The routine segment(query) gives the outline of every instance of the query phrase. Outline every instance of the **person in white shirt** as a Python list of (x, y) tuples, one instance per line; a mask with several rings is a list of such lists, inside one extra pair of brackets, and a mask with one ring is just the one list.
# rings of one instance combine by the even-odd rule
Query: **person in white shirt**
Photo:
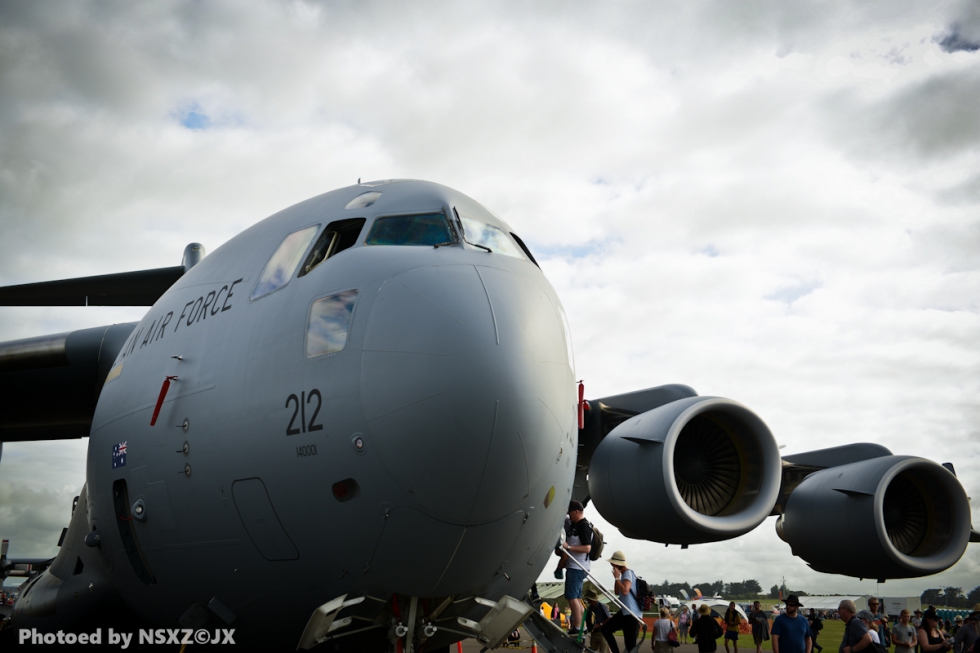
[(661, 607), (659, 613), (661, 617), (654, 622), (654, 644), (653, 649), (655, 653), (670, 653), (672, 649), (670, 645), (669, 638), (671, 631), (675, 630), (675, 625), (671, 619), (670, 610), (666, 607)]
[(874, 620), (874, 615), (868, 610), (862, 610), (857, 613), (856, 617), (862, 620), (868, 628), (868, 633), (870, 634), (872, 642), (876, 644), (881, 644), (880, 638), (878, 633), (875, 629)]

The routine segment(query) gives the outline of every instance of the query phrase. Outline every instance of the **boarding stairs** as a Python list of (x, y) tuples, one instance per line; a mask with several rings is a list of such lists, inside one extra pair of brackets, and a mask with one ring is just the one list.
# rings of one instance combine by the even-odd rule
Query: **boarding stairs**
[[(586, 644), (584, 630), (574, 634), (567, 633), (544, 616), (540, 610), (540, 599), (529, 594), (522, 601), (506, 595), (497, 601), (476, 597), (458, 599), (448, 598), (423, 620), (419, 619), (419, 599), (415, 596), (410, 599), (408, 614), (389, 624), (383, 617), (388, 602), (371, 596), (348, 597), (344, 595), (322, 605), (312, 615), (296, 648), (306, 650), (326, 641), (337, 639), (376, 629), (390, 629), (391, 642), (402, 642), (399, 649), (407, 653), (416, 653), (414, 642), (420, 639), (424, 641), (439, 631), (446, 632), (465, 638), (472, 638), (484, 645), (483, 651), (498, 648), (506, 642), (510, 634), (520, 626), (534, 639), (542, 653), (594, 653)], [(587, 577), (597, 589), (610, 599), (612, 604), (626, 611), (624, 604), (588, 571), (584, 570)], [(478, 622), (461, 616), (481, 607), (488, 608)], [(646, 623), (637, 618), (643, 634), (634, 648), (626, 653), (637, 653), (647, 634)]]
[[(535, 641), (541, 650), (548, 653), (594, 653), (594, 651), (586, 646), (586, 634), (583, 627), (577, 635), (570, 635), (542, 614), (540, 610), (540, 600), (533, 601), (527, 596), (525, 600), (535, 609), (527, 616), (522, 625)], [(606, 588), (587, 570), (573, 558), (569, 555), (568, 560), (578, 566), (597, 590), (610, 599), (611, 603), (629, 614), (626, 607), (615, 594)], [(625, 653), (638, 653), (647, 635), (647, 624), (641, 619), (636, 617), (642, 633), (633, 649)], [(586, 620), (588, 613), (584, 612), (582, 622)]]

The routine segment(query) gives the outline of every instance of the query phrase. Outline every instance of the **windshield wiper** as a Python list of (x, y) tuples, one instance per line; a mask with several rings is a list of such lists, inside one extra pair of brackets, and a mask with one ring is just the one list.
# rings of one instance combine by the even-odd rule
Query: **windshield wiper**
[(492, 253), (492, 249), (484, 245), (479, 244), (471, 242), (466, 238), (465, 231), (458, 211), (454, 206), (453, 209), (456, 219), (457, 225), (459, 229), (462, 241), (472, 246), (480, 248), (485, 250), (489, 253)]

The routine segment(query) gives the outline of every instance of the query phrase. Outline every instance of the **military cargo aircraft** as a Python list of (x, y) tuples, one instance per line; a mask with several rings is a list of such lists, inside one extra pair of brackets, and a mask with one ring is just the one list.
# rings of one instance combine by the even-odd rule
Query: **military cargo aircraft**
[(362, 183), (303, 201), (252, 226), (207, 256), (198, 243), (187, 246), (180, 266), (1, 288), (0, 305), (151, 305), (143, 320), (0, 344), (0, 442), (89, 437), (86, 476), (57, 556), (23, 587), (13, 613), (14, 628), (50, 632), (106, 625), (199, 629), (235, 628), (235, 641), (347, 651), (437, 651), (469, 636), (491, 646), (532, 612), (527, 593), (552, 554), (570, 499), (587, 501), (628, 537), (687, 546), (741, 536), (775, 513), (780, 536), (817, 571), (883, 579), (931, 575), (952, 566), (974, 540), (967, 495), (950, 467), (864, 443), (783, 457), (763, 419), (733, 400), (699, 396), (686, 385), (671, 385), (587, 400), (576, 382), (569, 329), (561, 303), (524, 242), (497, 216), (464, 194), (430, 182), (396, 180)]

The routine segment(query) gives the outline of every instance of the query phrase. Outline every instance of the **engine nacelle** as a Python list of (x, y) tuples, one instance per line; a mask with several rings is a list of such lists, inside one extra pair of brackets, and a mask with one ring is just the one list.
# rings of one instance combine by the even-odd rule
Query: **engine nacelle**
[(675, 544), (693, 544), (728, 539), (749, 532), (769, 516), (777, 500), (781, 481), (781, 460), (775, 440), (765, 423), (747, 408), (731, 400), (715, 397), (693, 397), (678, 400), (635, 416), (613, 429), (600, 443), (591, 459), (588, 483), (591, 499), (601, 515), (628, 537)]
[(790, 545), (794, 554), (802, 558), (815, 570), (864, 578), (909, 578), (934, 574), (949, 568), (961, 558), (970, 539), (971, 519), (969, 501), (963, 488), (952, 473), (933, 461), (911, 456), (885, 456), (826, 469), (808, 475), (790, 495), (776, 529), (780, 537)]

